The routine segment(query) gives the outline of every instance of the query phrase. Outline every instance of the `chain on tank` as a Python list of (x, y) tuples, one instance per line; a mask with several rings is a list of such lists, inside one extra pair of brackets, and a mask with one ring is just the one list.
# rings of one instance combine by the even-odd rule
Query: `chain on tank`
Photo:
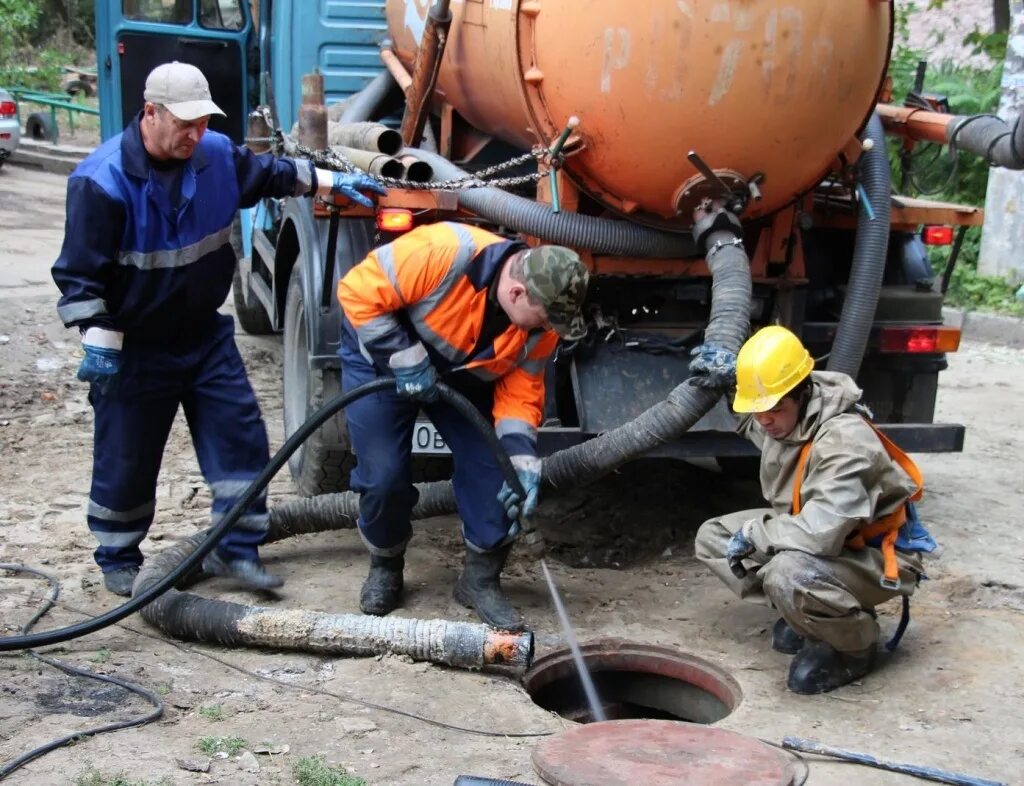
[[(371, 175), (379, 182), (388, 187), (415, 190), (462, 190), (486, 187), (508, 188), (536, 182), (545, 174), (538, 172), (525, 175), (500, 178), (492, 178), (496, 174), (535, 161), (541, 160), (548, 154), (544, 148), (538, 148), (533, 151), (483, 169), (468, 177), (441, 181), (417, 182)], [(309, 159), (316, 167), (345, 172), (365, 172), (345, 156), (333, 149), (313, 150), (296, 142), (289, 141), (288, 147), (294, 151), (297, 156)], [(283, 134), (279, 131), (279, 137), (283, 139)]]

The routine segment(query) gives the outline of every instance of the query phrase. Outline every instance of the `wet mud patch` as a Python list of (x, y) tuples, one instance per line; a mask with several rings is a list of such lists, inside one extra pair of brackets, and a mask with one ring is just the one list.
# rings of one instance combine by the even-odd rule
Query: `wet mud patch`
[(66, 714), (84, 717), (93, 717), (111, 712), (124, 706), (132, 700), (132, 693), (118, 686), (107, 684), (98, 684), (87, 681), (77, 682), (56, 680), (49, 682), (33, 696), (36, 704), (40, 709), (53, 714)]

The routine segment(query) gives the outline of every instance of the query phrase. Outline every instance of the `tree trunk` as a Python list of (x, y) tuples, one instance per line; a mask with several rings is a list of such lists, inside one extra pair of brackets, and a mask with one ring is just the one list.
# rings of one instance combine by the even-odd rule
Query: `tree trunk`
[(993, 0), (993, 10), (994, 32), (999, 33), (1004, 32), (1008, 32), (1010, 24), (1010, 0)]
[[(992, 169), (989, 174), (985, 207), (985, 218), (978, 266), (979, 272), (988, 275), (1005, 277), (1016, 285), (1024, 281), (1024, 256), (1020, 248), (1020, 240), (1024, 235), (1024, 171), (1011, 171), (1003, 169)], [(998, 115), (1012, 124), (1024, 110), (1024, 0), (1009, 0), (1012, 19), (1002, 79), (1002, 93)]]

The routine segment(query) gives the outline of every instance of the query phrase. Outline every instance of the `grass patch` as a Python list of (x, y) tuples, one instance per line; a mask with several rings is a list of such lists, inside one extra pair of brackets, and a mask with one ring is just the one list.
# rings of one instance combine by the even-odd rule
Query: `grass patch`
[(326, 764), (325, 758), (321, 755), (301, 757), (293, 766), (293, 774), (299, 786), (366, 786), (366, 781), (359, 777), (350, 775), (341, 767), (332, 767)]
[(223, 719), (223, 710), (220, 704), (214, 704), (212, 705), (204, 706), (199, 709), (199, 714), (208, 720), (213, 721), (219, 721)]
[(197, 749), (207, 755), (213, 755), (219, 752), (224, 752), (230, 755), (234, 755), (247, 748), (248, 744), (246, 740), (240, 737), (234, 736), (204, 736), (199, 738), (196, 744)]
[(103, 647), (94, 654), (90, 659), (91, 662), (100, 664), (108, 662), (111, 658), (112, 654), (110, 650), (104, 647)]
[(170, 778), (166, 776), (154, 781), (130, 779), (124, 771), (109, 777), (93, 767), (75, 777), (73, 782), (74, 786), (172, 786), (173, 782)]

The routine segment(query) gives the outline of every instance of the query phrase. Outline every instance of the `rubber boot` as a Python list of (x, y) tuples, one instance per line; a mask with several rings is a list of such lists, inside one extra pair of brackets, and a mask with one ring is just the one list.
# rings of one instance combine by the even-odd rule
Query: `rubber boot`
[(454, 589), (454, 598), (461, 604), (476, 611), (482, 621), (493, 628), (516, 632), (525, 630), (522, 618), (506, 597), (500, 585), (500, 575), (511, 549), (510, 545), (492, 552), (480, 553), (468, 548), (466, 549), (463, 570)]
[(139, 566), (132, 566), (114, 570), (103, 574), (104, 582), (107, 591), (120, 596), (131, 597), (134, 582), (140, 570)]
[(774, 625), (772, 633), (772, 649), (778, 652), (791, 655), (798, 653), (805, 643), (805, 638), (796, 632), (785, 620), (780, 618)]
[(828, 692), (865, 676), (873, 670), (876, 657), (876, 646), (857, 652), (840, 652), (824, 642), (808, 639), (804, 646), (791, 662), (788, 679), (788, 687), (795, 693), (808, 695)]
[(386, 615), (398, 607), (403, 588), (404, 555), (389, 557), (371, 555), (369, 573), (363, 584), (360, 595), (360, 608), (364, 614), (379, 616)]

